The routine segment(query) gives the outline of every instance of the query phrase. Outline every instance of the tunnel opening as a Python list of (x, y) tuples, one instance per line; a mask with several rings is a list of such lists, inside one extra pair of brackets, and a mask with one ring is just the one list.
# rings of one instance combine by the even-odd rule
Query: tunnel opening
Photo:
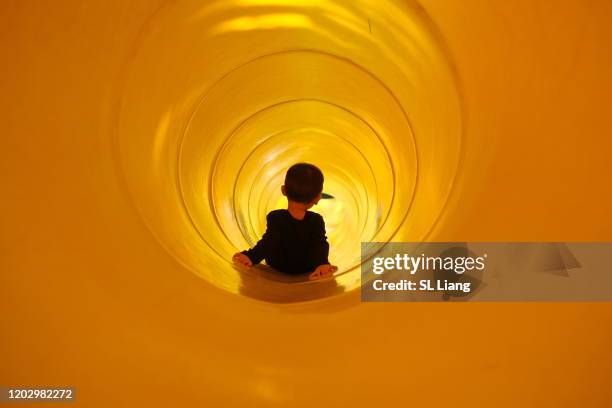
[[(127, 63), (119, 93), (121, 101), (116, 137), (119, 148), (116, 158), (130, 198), (159, 242), (185, 267), (216, 286), (235, 293), (273, 302), (294, 302), (324, 298), (360, 287), (361, 241), (426, 240), (450, 193), (461, 153), (461, 107), (451, 62), (434, 29), (419, 7), (408, 2), (384, 1), (371, 4), (361, 1), (343, 5), (320, 2), (290, 6), (263, 0), (244, 2), (213, 2), (204, 6), (196, 2), (167, 5), (154, 16), (135, 45), (134, 56)], [(246, 273), (231, 265), (232, 253), (253, 246), (265, 230), (265, 214), (285, 205), (280, 190), (287, 167), (302, 160), (319, 166), (325, 175), (325, 191), (333, 196), (312, 209), (324, 216), (330, 245), (330, 261), (340, 267), (333, 280), (313, 282), (283, 276), (263, 266)]]

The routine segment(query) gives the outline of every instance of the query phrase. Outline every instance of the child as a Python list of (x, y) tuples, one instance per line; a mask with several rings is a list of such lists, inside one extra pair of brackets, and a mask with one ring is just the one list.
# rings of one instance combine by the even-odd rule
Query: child
[(290, 274), (299, 274), (309, 272), (309, 280), (318, 279), (332, 275), (338, 268), (329, 264), (328, 258), (329, 246), (327, 241), (323, 217), (319, 214), (307, 211), (321, 199), (323, 187), (323, 174), (315, 165), (304, 163), (299, 163), (294, 165), (287, 171), (284, 184), (281, 188), (282, 194), (288, 198), (288, 210), (273, 210), (267, 216), (267, 229), (261, 240), (251, 249), (234, 254), (233, 260), (238, 263), (249, 267), (260, 262), (265, 259), (267, 264), (279, 271)]

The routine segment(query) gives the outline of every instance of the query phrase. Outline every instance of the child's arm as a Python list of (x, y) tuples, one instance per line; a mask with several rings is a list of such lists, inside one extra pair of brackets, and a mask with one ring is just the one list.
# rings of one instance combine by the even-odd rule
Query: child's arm
[(326, 237), (326, 233), (324, 220), (318, 213), (317, 222), (311, 250), (311, 255), (314, 265), (320, 265), (329, 264), (328, 256), (329, 252), (329, 244)]
[(309, 279), (312, 280), (320, 279), (328, 277), (338, 270), (336, 266), (329, 264), (328, 256), (329, 250), (329, 245), (327, 241), (325, 227), (323, 218), (320, 215), (318, 221), (311, 253), (313, 262), (317, 266), (313, 272), (309, 274)]
[(269, 213), (266, 218), (267, 222), (267, 227), (266, 231), (262, 237), (254, 247), (241, 253), (245, 255), (251, 260), (252, 264), (258, 264), (267, 257), (278, 244), (280, 235), (278, 226), (273, 217)]

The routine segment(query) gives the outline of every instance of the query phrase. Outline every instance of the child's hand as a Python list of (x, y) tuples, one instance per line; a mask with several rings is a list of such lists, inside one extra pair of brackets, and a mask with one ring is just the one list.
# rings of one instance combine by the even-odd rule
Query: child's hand
[(238, 263), (247, 267), (251, 267), (253, 265), (251, 259), (250, 261), (249, 257), (242, 253), (239, 252), (234, 254), (232, 260), (237, 263)]
[(325, 278), (330, 276), (339, 269), (336, 266), (328, 264), (322, 264), (317, 267), (309, 276), (309, 280), (315, 280)]

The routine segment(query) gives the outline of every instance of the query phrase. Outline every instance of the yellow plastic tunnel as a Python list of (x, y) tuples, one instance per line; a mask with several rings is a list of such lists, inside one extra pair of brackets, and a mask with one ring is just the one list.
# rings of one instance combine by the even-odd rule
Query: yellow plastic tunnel
[[(1, 162), (0, 237), (0, 387), (74, 387), (78, 406), (265, 406), (389, 406), (604, 407), (612, 396), (609, 385), (612, 309), (608, 303), (360, 303), (360, 242), (425, 241), (606, 241), (612, 240), (610, 139), (612, 3), (601, 1), (548, 1), (270, 0), (94, 1), (6, 1), (0, 4), (2, 156)], [(265, 230), (265, 214), (286, 204), (280, 190), (288, 166), (301, 161), (317, 164), (325, 175), (324, 191), (332, 196), (312, 209), (325, 217), (331, 261), (340, 268), (331, 281), (291, 279), (266, 268), (239, 270), (230, 263), (232, 254), (253, 245)]]

